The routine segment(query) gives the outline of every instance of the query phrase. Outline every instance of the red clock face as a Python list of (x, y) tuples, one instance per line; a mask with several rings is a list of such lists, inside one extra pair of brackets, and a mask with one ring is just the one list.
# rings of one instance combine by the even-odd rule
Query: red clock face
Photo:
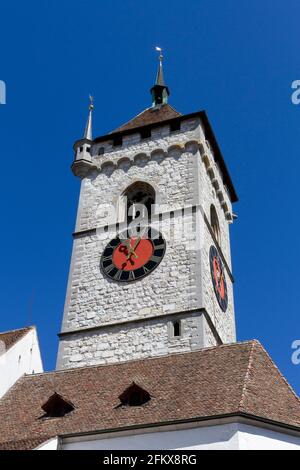
[(101, 257), (101, 268), (105, 275), (116, 281), (123, 282), (127, 282), (139, 279), (150, 273), (158, 266), (164, 255), (166, 247), (165, 241), (160, 233), (156, 230), (150, 227), (145, 227), (141, 229), (141, 233), (130, 237), (126, 230), (108, 243)]
[(119, 269), (127, 271), (131, 271), (140, 268), (146, 264), (150, 259), (153, 254), (153, 246), (152, 241), (138, 237), (137, 237), (127, 239), (125, 242), (120, 242), (116, 248), (113, 253), (112, 260), (113, 264)]
[(225, 312), (227, 308), (228, 303), (227, 288), (224, 270), (223, 264), (218, 252), (215, 246), (211, 246), (210, 251), (210, 263), (212, 280), (216, 296), (221, 309)]

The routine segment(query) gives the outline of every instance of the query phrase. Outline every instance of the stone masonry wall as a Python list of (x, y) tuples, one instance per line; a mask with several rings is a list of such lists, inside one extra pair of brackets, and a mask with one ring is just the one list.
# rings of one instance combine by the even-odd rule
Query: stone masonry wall
[(214, 339), (204, 317), (200, 313), (196, 313), (191, 316), (180, 318), (179, 314), (175, 319), (181, 321), (181, 337), (174, 337), (172, 334), (172, 322), (169, 318), (149, 320), (144, 322), (124, 324), (112, 328), (110, 327), (92, 332), (87, 332), (80, 335), (73, 335), (61, 340), (59, 368), (64, 368), (79, 367), (88, 365), (112, 363), (181, 352), (189, 352), (203, 347), (212, 346), (216, 344)]
[[(209, 216), (209, 206), (213, 200), (219, 215), (222, 249), (230, 266), (229, 234), (228, 224), (221, 207), (219, 207), (198, 146), (193, 143), (206, 140), (198, 118), (181, 123), (181, 132), (171, 133), (167, 125), (152, 131), (152, 138), (141, 141), (138, 134), (128, 136), (121, 147), (114, 148), (109, 143), (105, 144), (105, 155), (98, 155), (97, 145), (92, 150), (92, 159), (97, 168), (83, 179), (76, 225), (76, 232), (96, 229), (95, 233), (87, 233), (77, 236), (74, 242), (62, 329), (63, 333), (84, 328), (105, 327), (91, 333), (81, 332), (61, 339), (57, 368), (128, 359), (184, 350), (189, 350), (193, 347), (204, 347), (216, 344), (215, 337), (202, 314), (201, 329), (194, 326), (195, 318), (185, 319), (185, 335), (171, 342), (168, 333), (168, 315), (176, 313), (205, 308), (223, 341), (233, 341), (235, 337), (232, 290), (231, 283), (227, 277), (230, 305), (225, 315), (219, 307), (213, 291), (209, 267), (209, 248), (212, 243), (211, 237), (202, 217), (199, 218), (199, 206)], [(135, 181), (146, 181), (155, 188), (158, 207), (156, 213), (162, 213), (162, 221), (155, 217), (150, 225), (160, 230), (167, 242), (166, 253), (161, 263), (149, 276), (132, 283), (118, 283), (108, 280), (100, 270), (100, 257), (106, 245), (122, 228), (123, 216), (120, 204), (122, 192)], [(115, 208), (120, 228), (113, 227), (107, 212), (111, 205)], [(144, 319), (145, 322), (121, 326), (117, 323)], [(185, 232), (176, 233), (184, 221)], [(192, 212), (192, 206), (197, 206), (197, 212)], [(188, 224), (193, 229), (185, 231)]]
[[(211, 278), (209, 255), (210, 245), (216, 245), (205, 223), (203, 223), (203, 237), (201, 240), (201, 277), (203, 297), (203, 306), (207, 311), (221, 338), (224, 343), (232, 342), (236, 341), (235, 319), (234, 310), (233, 287), (232, 281), (228, 273), (225, 268), (225, 276), (227, 285), (228, 297), (228, 307), (225, 313), (222, 311), (216, 298)], [(220, 229), (220, 246), (223, 255), (230, 269), (231, 269), (230, 241), (229, 232), (229, 224), (226, 218), (219, 199), (213, 186), (205, 165), (202, 159), (200, 159), (199, 167), (200, 203), (207, 218), (210, 222), (210, 208), (213, 203), (217, 212)], [(212, 163), (213, 168), (216, 176), (221, 180), (221, 171), (216, 163)], [(224, 190), (225, 201), (230, 211), (232, 210), (231, 203), (228, 193)], [(212, 162), (214, 162), (214, 158), (209, 145), (205, 150)]]
[[(91, 236), (84, 236), (75, 240), (73, 257), (75, 261), (72, 266), (72, 271), (69, 296), (67, 300), (64, 330), (71, 330), (84, 327), (89, 327), (138, 318), (160, 315), (164, 313), (176, 312), (196, 308), (199, 302), (195, 279), (196, 275), (196, 255), (194, 250), (189, 250), (190, 240), (194, 235), (191, 230), (186, 236), (180, 233), (180, 239), (177, 241), (177, 222), (183, 221), (180, 215), (171, 220), (166, 217), (160, 222), (152, 222), (152, 227), (159, 229), (165, 238), (167, 245), (165, 256), (157, 268), (148, 276), (140, 280), (129, 283), (119, 283), (109, 280), (102, 272), (100, 265), (101, 254), (111, 238), (115, 236), (115, 232), (100, 232)], [(185, 223), (190, 223), (195, 216), (191, 213), (184, 217)]]

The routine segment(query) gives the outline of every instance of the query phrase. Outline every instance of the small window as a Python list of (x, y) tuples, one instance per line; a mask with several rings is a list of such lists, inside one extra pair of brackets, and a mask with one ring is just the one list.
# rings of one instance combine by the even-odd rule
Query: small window
[(140, 134), (142, 139), (150, 138), (151, 136), (151, 128), (145, 128), (147, 129), (142, 129)]
[(98, 155), (103, 155), (104, 153), (104, 149), (105, 151), (104, 147), (100, 147), (98, 150)]
[(118, 136), (119, 135), (113, 137), (113, 146), (121, 146), (122, 144), (122, 135)]
[(88, 153), (90, 153), (90, 147), (86, 147), (87, 154)]
[(180, 129), (180, 120), (173, 122), (170, 123), (170, 131), (172, 132), (179, 131)]
[(62, 396), (55, 392), (41, 408), (45, 411), (45, 414), (41, 417), (44, 418), (53, 418), (62, 417), (74, 410), (74, 406), (71, 402), (66, 400)]
[(150, 394), (145, 390), (134, 382), (119, 396), (120, 403), (121, 402), (119, 406), (141, 406), (148, 402), (151, 398)]
[(174, 337), (180, 337), (181, 335), (181, 328), (180, 321), (177, 321), (173, 322), (173, 333)]
[(219, 222), (216, 210), (214, 205), (211, 205), (210, 212), (210, 222), (213, 233), (219, 245), (220, 245), (220, 229)]

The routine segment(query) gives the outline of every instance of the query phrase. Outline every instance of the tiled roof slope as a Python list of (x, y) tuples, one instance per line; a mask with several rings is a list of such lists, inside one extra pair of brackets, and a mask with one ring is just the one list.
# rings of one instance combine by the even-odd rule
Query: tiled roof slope
[(181, 116), (181, 113), (178, 112), (168, 104), (164, 104), (159, 107), (153, 108), (148, 108), (123, 125), (113, 131), (114, 133), (132, 129), (147, 125), (158, 123), (163, 121)]
[[(300, 428), (300, 404), (299, 400), (258, 341), (252, 341), (215, 347), (192, 352), (110, 365), (93, 366), (22, 377), (0, 401), (0, 449), (11, 448), (29, 448), (32, 442), (48, 439), (57, 435), (106, 430), (135, 426), (145, 427), (149, 425), (185, 420), (210, 418), (230, 414), (239, 414), (244, 413), (283, 424)], [(61, 418), (49, 419), (39, 419), (44, 413), (41, 407), (55, 391), (74, 404), (75, 410)], [(133, 381), (149, 392), (152, 398), (145, 405), (132, 407), (120, 406), (118, 397)]]
[(27, 334), (34, 327), (25, 327), (25, 328), (14, 330), (9, 331), (1, 333), (0, 334), (0, 341), (4, 342), (6, 349), (8, 349), (18, 342), (21, 338)]

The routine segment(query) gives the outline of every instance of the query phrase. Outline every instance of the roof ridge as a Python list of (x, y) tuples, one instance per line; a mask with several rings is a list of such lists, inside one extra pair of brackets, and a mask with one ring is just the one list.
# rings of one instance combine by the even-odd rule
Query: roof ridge
[(183, 116), (183, 114), (176, 110), (172, 105), (168, 103), (169, 107), (175, 112), (178, 113), (179, 116)]
[(199, 353), (205, 351), (213, 350), (230, 347), (235, 347), (235, 346), (251, 344), (254, 342), (260, 344), (258, 340), (248, 340), (244, 341), (240, 341), (202, 348), (194, 351), (177, 352), (173, 353), (168, 353), (164, 355), (152, 357), (147, 357), (138, 359), (134, 359), (123, 361), (116, 363), (96, 364), (77, 367), (71, 368), (48, 371), (40, 372), (41, 373), (27, 374), (23, 375), (19, 380), (22, 378), (26, 379), (27, 378), (35, 377), (41, 375), (59, 374), (68, 372), (72, 372), (80, 370), (85, 369), (108, 367), (123, 365), (130, 363), (134, 363), (142, 361), (154, 361), (176, 356), (185, 356), (189, 354)]
[(250, 374), (253, 362), (253, 355), (254, 347), (257, 343), (255, 339), (252, 343), (249, 355), (249, 360), (248, 365), (245, 376), (243, 386), (242, 392), (241, 399), (238, 406), (238, 411), (241, 411), (243, 404), (247, 391), (247, 386), (250, 376)]
[(18, 332), (18, 331), (33, 329), (37, 327), (34, 325), (30, 325), (30, 326), (19, 328), (11, 330), (7, 330), (7, 331), (0, 332), (0, 335), (11, 333)]
[(293, 389), (280, 370), (269, 354), (263, 346), (258, 340), (253, 340), (253, 342), (250, 353), (249, 358), (249, 362), (245, 377), (241, 400), (239, 404), (238, 411), (242, 411), (243, 407), (243, 403), (246, 397), (247, 391), (247, 387), (250, 377), (252, 367), (254, 360), (253, 355), (255, 347), (257, 346), (261, 349), (272, 365), (275, 369), (277, 373), (283, 381), (285, 385), (299, 403), (300, 398)]

